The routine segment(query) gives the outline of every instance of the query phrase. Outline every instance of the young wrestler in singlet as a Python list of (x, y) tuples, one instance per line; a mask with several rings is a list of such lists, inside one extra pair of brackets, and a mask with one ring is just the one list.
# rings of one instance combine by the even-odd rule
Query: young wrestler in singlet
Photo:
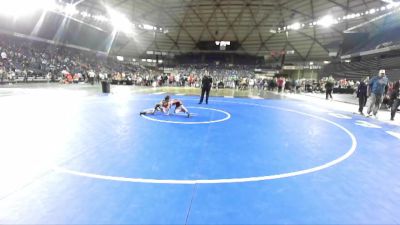
[(177, 99), (174, 99), (170, 101), (170, 105), (173, 106), (175, 106), (175, 110), (174, 111), (175, 113), (182, 112), (186, 113), (188, 118), (189, 116), (190, 118), (190, 114), (186, 107), (184, 106), (182, 101)]
[(155, 113), (155, 112), (159, 111), (164, 113), (168, 113), (169, 110), (171, 106), (170, 101), (170, 96), (166, 96), (162, 101), (156, 104), (152, 110), (144, 111), (140, 112), (140, 115), (145, 115), (150, 114), (154, 115)]

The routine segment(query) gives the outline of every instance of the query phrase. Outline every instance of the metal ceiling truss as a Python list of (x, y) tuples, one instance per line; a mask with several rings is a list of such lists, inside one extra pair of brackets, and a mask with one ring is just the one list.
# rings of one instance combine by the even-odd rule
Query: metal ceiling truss
[[(154, 38), (147, 38), (143, 44), (147, 46), (146, 50), (169, 51), (177, 50), (180, 54), (190, 51), (198, 50), (197, 43), (202, 40), (213, 41), (233, 40), (238, 42), (240, 46), (239, 51), (259, 55), (266, 51), (271, 52), (270, 48), (277, 48), (283, 46), (284, 50), (288, 47), (292, 48), (299, 59), (304, 60), (313, 59), (314, 55), (321, 58), (324, 52), (330, 52), (324, 45), (326, 41), (338, 40), (343, 39), (343, 28), (353, 26), (355, 21), (347, 20), (336, 26), (326, 29), (319, 29), (315, 26), (308, 30), (289, 30), (295, 35), (289, 38), (285, 32), (279, 33), (270, 33), (268, 28), (287, 26), (293, 16), (300, 20), (317, 21), (317, 15), (333, 6), (337, 6), (344, 10), (345, 15), (354, 13), (360, 8), (368, 9), (372, 2), (377, 7), (376, 0), (325, 0), (322, 5), (322, 0), (258, 0), (182, 0), (178, 1), (160, 0), (108, 0), (113, 8), (123, 8), (126, 14), (129, 10), (128, 4), (133, 7), (131, 11), (136, 13), (127, 14), (133, 21), (145, 19), (155, 24), (162, 23), (170, 32), (163, 34), (154, 34)], [(95, 0), (74, 0), (81, 6), (89, 6), (89, 10), (92, 9), (105, 11), (101, 1)], [(118, 50), (113, 52), (120, 53), (133, 50), (128, 46), (134, 43), (123, 41)], [(364, 15), (359, 19), (368, 20), (369, 15)], [(143, 31), (137, 35), (150, 35), (143, 33), (153, 31)], [(372, 28), (379, 28), (375, 21)], [(221, 27), (219, 35), (217, 27)], [(280, 35), (286, 35), (279, 40)], [(384, 2), (378, 4), (384, 6)]]

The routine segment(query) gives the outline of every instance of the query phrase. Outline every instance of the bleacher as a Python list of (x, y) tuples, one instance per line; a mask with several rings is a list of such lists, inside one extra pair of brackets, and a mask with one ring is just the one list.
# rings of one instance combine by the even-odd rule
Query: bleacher
[(343, 52), (342, 55), (351, 55), (369, 51), (383, 48), (398, 45), (400, 44), (400, 28), (398, 27), (393, 27), (383, 30), (380, 31), (380, 32), (373, 35), (371, 37), (364, 41), (359, 43), (358, 45), (346, 52)]
[(325, 66), (321, 71), (321, 76), (331, 75), (336, 79), (344, 79), (342, 78), (358, 80), (377, 75), (379, 69), (385, 69), (387, 75), (390, 80), (396, 80), (400, 79), (400, 26), (384, 27), (376, 33), (373, 34), (368, 38), (350, 49), (342, 50), (340, 61), (333, 62)]
[(385, 69), (388, 77), (391, 80), (396, 80), (400, 79), (400, 54), (393, 54), (384, 56), (372, 57), (366, 57), (351, 59), (355, 61), (347, 62), (333, 62), (325, 66), (321, 72), (323, 74), (327, 74), (331, 75), (335, 78), (340, 79), (344, 78), (349, 79), (358, 80), (362, 79), (366, 77), (371, 77), (377, 75), (379, 69)]

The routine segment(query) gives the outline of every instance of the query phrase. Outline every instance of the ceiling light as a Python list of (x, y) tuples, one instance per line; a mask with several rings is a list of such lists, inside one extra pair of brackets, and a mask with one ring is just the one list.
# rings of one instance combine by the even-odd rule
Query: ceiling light
[(65, 14), (68, 15), (73, 15), (79, 12), (78, 11), (77, 9), (76, 9), (74, 4), (67, 4), (64, 9)]
[(287, 50), (286, 53), (288, 55), (294, 55), (295, 51), (293, 50)]
[(88, 12), (84, 11), (80, 13), (81, 16), (86, 18), (87, 17), (91, 17), (91, 16)]
[(95, 16), (91, 16), (96, 20), (102, 22), (108, 21), (108, 18), (102, 15), (93, 15)]
[(396, 8), (394, 7), (399, 7), (400, 6), (400, 2), (392, 2), (386, 6), (387, 9)]
[(297, 22), (291, 25), (290, 26), (291, 29), (294, 30), (299, 30), (301, 27), (300, 23)]
[(153, 26), (147, 24), (143, 24), (143, 29), (148, 30), (154, 30), (154, 26)]
[(329, 27), (333, 24), (337, 23), (337, 21), (336, 20), (331, 17), (333, 16), (328, 15), (324, 17), (319, 20), (318, 21), (318, 25), (320, 25), (324, 27)]
[(111, 22), (116, 30), (119, 31), (123, 32), (128, 34), (133, 33), (132, 24), (129, 20), (125, 15), (114, 10), (109, 7), (106, 7), (107, 11), (110, 16)]

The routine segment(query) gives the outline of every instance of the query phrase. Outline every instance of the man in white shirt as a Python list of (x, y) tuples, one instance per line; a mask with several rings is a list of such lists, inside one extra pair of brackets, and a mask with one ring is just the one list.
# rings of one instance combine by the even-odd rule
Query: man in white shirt
[(88, 74), (89, 78), (89, 82), (93, 85), (94, 85), (94, 82), (95, 74), (93, 70), (90, 70)]
[(6, 52), (2, 51), (4, 52), (1, 52), (1, 56), (2, 60), (7, 60), (7, 56)]

